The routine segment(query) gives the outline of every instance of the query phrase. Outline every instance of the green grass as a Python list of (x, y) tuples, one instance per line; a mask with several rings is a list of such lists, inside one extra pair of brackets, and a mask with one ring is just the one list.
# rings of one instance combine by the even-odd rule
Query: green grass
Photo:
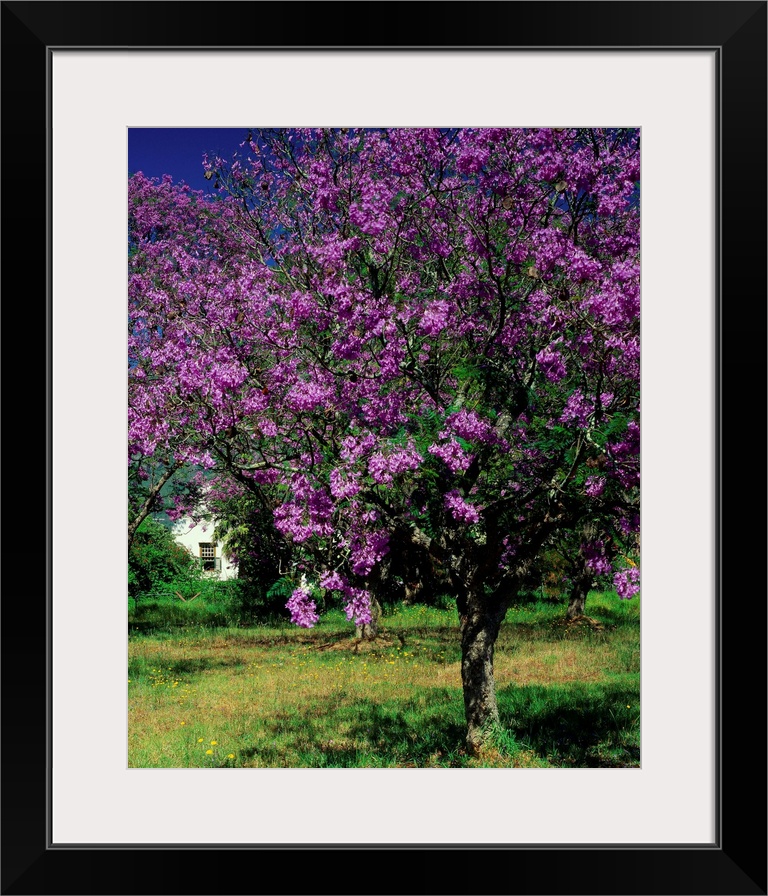
[(225, 587), (233, 583), (216, 583), (219, 587), (213, 588), (207, 583), (200, 583), (187, 588), (186, 601), (180, 600), (171, 585), (164, 593), (128, 599), (128, 617), (129, 631), (133, 634), (141, 632), (154, 633), (161, 631), (173, 631), (181, 628), (237, 626), (244, 615), (237, 598), (237, 588)]
[(165, 615), (155, 627), (131, 625), (129, 641), (129, 766), (134, 767), (194, 768), (247, 767), (639, 767), (639, 598), (621, 602), (614, 593), (590, 594), (586, 611), (603, 625), (602, 630), (564, 624), (565, 603), (540, 600), (510, 609), (496, 646), (495, 669), (501, 724), (481, 758), (464, 752), (464, 716), (460, 674), (460, 649), (457, 611), (416, 606), (396, 608), (383, 616), (383, 632), (389, 642), (355, 653), (351, 627), (341, 612), (330, 611), (313, 630), (298, 629), (285, 622), (247, 627), (212, 627), (204, 603), (184, 628)]

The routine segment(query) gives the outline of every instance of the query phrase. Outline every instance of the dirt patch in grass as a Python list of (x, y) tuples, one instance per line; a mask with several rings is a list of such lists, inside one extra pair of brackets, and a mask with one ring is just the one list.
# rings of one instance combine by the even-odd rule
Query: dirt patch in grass
[(554, 625), (562, 627), (576, 629), (580, 627), (592, 629), (590, 630), (601, 632), (607, 630), (613, 630), (617, 627), (615, 625), (607, 626), (595, 619), (585, 615), (580, 615), (573, 618), (566, 618), (561, 620), (557, 620)]
[(584, 654), (576, 649), (561, 649), (556, 652), (534, 651), (526, 655), (517, 654), (509, 657), (497, 654), (494, 663), (497, 686), (509, 683), (520, 685), (538, 684), (542, 685), (559, 684), (565, 682), (595, 682), (604, 678), (604, 670), (585, 660)]
[(384, 635), (379, 635), (374, 639), (344, 638), (316, 646), (312, 649), (348, 652), (354, 654), (374, 654), (378, 652), (398, 647), (402, 644), (401, 640)]

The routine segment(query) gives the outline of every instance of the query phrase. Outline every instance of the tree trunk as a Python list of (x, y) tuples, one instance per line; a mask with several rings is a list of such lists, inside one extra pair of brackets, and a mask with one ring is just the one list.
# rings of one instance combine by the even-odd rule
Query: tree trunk
[(373, 640), (377, 637), (379, 629), (379, 622), (381, 615), (381, 606), (376, 597), (371, 595), (371, 621), (369, 624), (357, 625), (355, 629), (355, 637), (362, 640)]
[(572, 620), (585, 615), (585, 607), (587, 595), (592, 585), (592, 575), (588, 576), (580, 576), (575, 578), (572, 583), (569, 595), (569, 600), (567, 612), (567, 619)]
[(466, 613), (462, 614), (461, 635), (462, 661), (461, 669), (467, 728), (467, 747), (472, 753), (476, 753), (488, 736), (490, 728), (499, 721), (499, 715), (493, 670), (494, 646), (509, 603), (496, 595), (491, 597), (475, 594), (467, 594), (465, 605)]
[(403, 605), (408, 606), (412, 605), (414, 602), (416, 597), (421, 590), (422, 587), (419, 581), (413, 582), (406, 582), (404, 587), (405, 589), (405, 597), (403, 601)]

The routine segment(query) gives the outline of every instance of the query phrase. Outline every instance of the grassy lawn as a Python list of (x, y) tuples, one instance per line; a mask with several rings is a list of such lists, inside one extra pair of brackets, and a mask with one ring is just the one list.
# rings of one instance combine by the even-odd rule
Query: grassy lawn
[(129, 766), (175, 768), (268, 767), (640, 767), (640, 646), (639, 597), (623, 602), (612, 592), (590, 593), (586, 610), (603, 628), (564, 624), (565, 604), (544, 601), (511, 608), (496, 645), (495, 673), (502, 728), (482, 758), (472, 758), (463, 751), (464, 723), (457, 611), (416, 606), (399, 607), (382, 617), (384, 642), (355, 652), (351, 626), (340, 611), (326, 613), (314, 630), (301, 630), (287, 623), (239, 628), (205, 626), (205, 610), (195, 605), (187, 626), (180, 626), (185, 608), (149, 606), (129, 616)]

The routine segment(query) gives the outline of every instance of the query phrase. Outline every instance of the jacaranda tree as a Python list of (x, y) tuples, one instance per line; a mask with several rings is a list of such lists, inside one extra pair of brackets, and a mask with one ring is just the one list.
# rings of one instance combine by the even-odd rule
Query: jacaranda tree
[(355, 624), (366, 624), (390, 547), (411, 545), (432, 557), (457, 603), (461, 623), (462, 677), (469, 748), (477, 748), (499, 718), (493, 675), (494, 642), (511, 601), (535, 579), (539, 554), (558, 533), (593, 533), (579, 548), (604, 571), (608, 563), (621, 597), (638, 592), (638, 573), (607, 545), (631, 543), (639, 530), (639, 330), (640, 292), (639, 133), (634, 130), (568, 129), (340, 129), (253, 131), (233, 159), (204, 158), (213, 198), (137, 174), (130, 180), (131, 450), (133, 459), (162, 451), (211, 471), (216, 488), (250, 491), (303, 562), (306, 574), (288, 602), (294, 622), (309, 627), (317, 622), (316, 588), (338, 594)]

